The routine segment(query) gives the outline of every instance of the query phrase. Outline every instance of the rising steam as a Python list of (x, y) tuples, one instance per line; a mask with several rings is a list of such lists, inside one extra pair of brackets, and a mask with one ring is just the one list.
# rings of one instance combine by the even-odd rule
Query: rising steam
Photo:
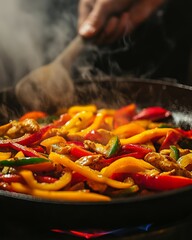
[[(0, 31), (1, 35), (0, 46), (0, 84), (1, 88), (11, 86), (13, 85), (28, 72), (50, 61), (61, 51), (72, 38), (75, 32), (76, 22), (74, 11), (74, 5), (75, 1), (66, 1), (32, 0), (8, 0), (6, 1), (1, 1), (0, 6)], [(65, 5), (62, 9), (58, 6), (60, 2), (65, 2)]]

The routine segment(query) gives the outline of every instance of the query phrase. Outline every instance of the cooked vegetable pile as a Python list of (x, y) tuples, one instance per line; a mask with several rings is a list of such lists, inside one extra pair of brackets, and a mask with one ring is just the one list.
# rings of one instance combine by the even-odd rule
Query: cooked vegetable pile
[(192, 130), (187, 130), (173, 124), (171, 112), (159, 106), (153, 106), (140, 110), (136, 104), (132, 103), (117, 109), (100, 109), (95, 105), (73, 106), (52, 116), (44, 112), (34, 111), (26, 113), (17, 120), (12, 120), (7, 124), (0, 126), (0, 190), (16, 192), (46, 199), (64, 201), (109, 201), (123, 197), (129, 197), (133, 195), (153, 193), (170, 190), (192, 185)]

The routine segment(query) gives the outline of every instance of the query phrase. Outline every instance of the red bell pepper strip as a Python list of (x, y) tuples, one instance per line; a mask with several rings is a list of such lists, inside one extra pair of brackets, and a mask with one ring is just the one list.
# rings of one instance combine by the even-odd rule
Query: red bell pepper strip
[(36, 146), (30, 147), (37, 152), (42, 153), (46, 153), (45, 149), (39, 145), (40, 146)]
[(190, 130), (186, 130), (179, 128), (177, 128), (177, 131), (183, 135), (184, 137), (188, 138), (192, 138), (192, 129)]
[(192, 179), (180, 176), (166, 175), (159, 175), (153, 176), (145, 174), (139, 173), (133, 173), (135, 174), (131, 174), (131, 176), (137, 185), (143, 188), (156, 191), (163, 191), (181, 188), (181, 187), (192, 186)]
[(87, 178), (79, 173), (78, 172), (74, 172), (72, 173), (71, 186), (72, 186), (80, 182), (86, 181)]
[(23, 182), (23, 179), (20, 175), (16, 174), (1, 174), (0, 177), (0, 182), (4, 182), (8, 183), (15, 182)]
[(15, 142), (10, 142), (8, 146), (15, 150), (20, 151), (22, 151), (25, 156), (28, 157), (42, 157), (44, 158), (42, 155), (31, 148), (29, 148), (20, 144), (19, 144)]
[(84, 146), (83, 142), (77, 141), (67, 141), (67, 144), (72, 145), (74, 144), (78, 146), (83, 148)]
[(93, 153), (87, 150), (82, 148), (83, 147), (75, 146), (76, 145), (72, 146), (70, 150), (70, 154), (75, 157), (80, 158), (86, 156), (93, 155)]
[(71, 118), (70, 114), (66, 113), (62, 114), (61, 114), (59, 118), (60, 119), (58, 119), (54, 121), (53, 120), (52, 126), (56, 127), (60, 127), (64, 125), (65, 123), (71, 119)]
[(181, 136), (180, 134), (175, 132), (176, 131), (171, 131), (167, 133), (165, 138), (160, 147), (160, 150), (165, 149), (169, 149), (171, 145), (176, 145), (176, 144), (181, 137)]
[(85, 140), (89, 140), (95, 142), (99, 142), (100, 144), (103, 140), (103, 136), (96, 130), (92, 130), (86, 134), (84, 138)]
[(164, 108), (157, 106), (153, 106), (155, 107), (150, 107), (142, 109), (140, 112), (133, 117), (133, 120), (138, 120), (145, 119), (154, 121), (169, 117), (170, 115), (171, 117), (171, 112), (167, 110)]
[(26, 137), (21, 138), (23, 137), (19, 138), (21, 139), (14, 140), (12, 141), (19, 143), (19, 144), (28, 146), (37, 142), (38, 141), (40, 141), (45, 133), (53, 127), (51, 125), (47, 125), (47, 126), (41, 128), (39, 131), (32, 134)]
[(120, 155), (122, 151), (124, 154), (127, 153), (138, 153), (140, 156), (140, 158), (144, 158), (144, 156), (148, 153), (152, 151), (151, 149), (138, 144), (124, 144), (126, 145), (122, 145), (120, 153)]
[(53, 183), (59, 179), (52, 177), (48, 176), (44, 176), (38, 175), (36, 176), (35, 177), (35, 178), (38, 182), (43, 183)]

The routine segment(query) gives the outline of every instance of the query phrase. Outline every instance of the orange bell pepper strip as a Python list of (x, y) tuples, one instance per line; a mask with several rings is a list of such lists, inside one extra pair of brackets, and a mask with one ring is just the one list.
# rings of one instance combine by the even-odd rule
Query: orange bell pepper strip
[(37, 120), (38, 119), (47, 117), (49, 115), (45, 112), (41, 111), (31, 111), (29, 112), (28, 112), (23, 115), (19, 118), (19, 121), (22, 121), (28, 118)]
[(140, 133), (146, 130), (145, 128), (138, 124), (134, 122), (129, 122), (131, 123), (128, 123), (124, 125), (118, 127), (113, 130), (112, 129), (112, 133), (116, 135), (120, 138), (127, 138)]

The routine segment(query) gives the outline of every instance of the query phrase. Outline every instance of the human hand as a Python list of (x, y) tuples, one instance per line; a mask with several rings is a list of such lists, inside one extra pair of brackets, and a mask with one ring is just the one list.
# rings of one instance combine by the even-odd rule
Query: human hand
[(133, 31), (134, 29), (146, 19), (159, 7), (167, 0), (80, 0), (79, 7), (78, 29), (80, 35), (85, 38), (94, 40), (97, 44), (108, 44), (112, 43)]

